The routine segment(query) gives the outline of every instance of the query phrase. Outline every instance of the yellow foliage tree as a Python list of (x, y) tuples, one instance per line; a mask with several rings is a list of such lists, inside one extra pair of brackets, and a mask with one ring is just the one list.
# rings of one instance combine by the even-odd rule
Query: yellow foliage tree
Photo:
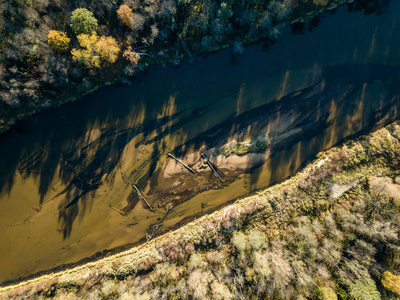
[(123, 53), (123, 57), (124, 57), (132, 63), (137, 64), (140, 58), (140, 55), (137, 53), (133, 51), (131, 46), (129, 46)]
[(70, 41), (70, 38), (67, 37), (66, 33), (61, 31), (51, 30), (48, 34), (48, 43), (51, 47), (57, 51), (64, 52), (66, 52), (68, 49)]
[(384, 278), (381, 280), (384, 287), (390, 291), (400, 296), (400, 276), (392, 274), (392, 273), (387, 271), (382, 274), (384, 274)]
[(125, 25), (132, 29), (133, 25), (132, 22), (132, 18), (133, 14), (132, 9), (127, 6), (128, 5), (122, 4), (117, 11), (118, 15)]
[(96, 48), (102, 60), (108, 63), (113, 63), (117, 60), (120, 49), (117, 42), (114, 38), (102, 36), (97, 42), (96, 44)]
[(117, 60), (120, 49), (116, 40), (111, 37), (107, 37), (103, 36), (99, 37), (95, 33), (91, 35), (83, 34), (77, 36), (78, 40), (81, 47), (86, 49), (73, 49), (71, 52), (74, 61), (80, 61), (84, 63), (88, 68), (100, 68), (103, 63), (113, 63)]

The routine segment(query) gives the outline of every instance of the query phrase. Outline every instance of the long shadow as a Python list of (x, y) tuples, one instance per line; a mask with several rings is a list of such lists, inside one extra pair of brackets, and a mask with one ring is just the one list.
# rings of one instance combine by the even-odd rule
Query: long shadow
[[(85, 215), (95, 203), (94, 192), (106, 182), (112, 186), (125, 148), (137, 137), (136, 147), (153, 143), (146, 167), (150, 170), (147, 174), (134, 180), (154, 178), (157, 173), (157, 161), (167, 148), (171, 150), (171, 145), (166, 145), (165, 137), (174, 133), (183, 138), (175, 146), (174, 153), (183, 156), (193, 149), (198, 149), (206, 143), (209, 148), (218, 144), (223, 139), (258, 119), (267, 122), (270, 115), (297, 109), (306, 111), (291, 129), (302, 129), (301, 133), (282, 144), (272, 146), (274, 153), (269, 162), (272, 173), (269, 184), (283, 179), (297, 170), (305, 160), (332, 142), (326, 138), (318, 136), (325, 132), (332, 136), (333, 143), (346, 138), (345, 126), (359, 126), (350, 122), (344, 125), (335, 123), (346, 122), (346, 119), (329, 119), (326, 112), (332, 96), (337, 94), (341, 87), (350, 86), (342, 100), (335, 99), (343, 116), (352, 115), (357, 109), (354, 98), (365, 87), (380, 79), (386, 91), (381, 101), (388, 104), (376, 110), (361, 109), (359, 119), (362, 128), (372, 128), (386, 116), (385, 122), (394, 116), (393, 99), (399, 95), (398, 81), (400, 69), (396, 66), (373, 64), (356, 65), (346, 64), (326, 67), (322, 70), (325, 87), (323, 92), (314, 97), (306, 97), (317, 85), (289, 93), (281, 99), (262, 103), (239, 114), (233, 113), (220, 118), (212, 127), (204, 120), (204, 131), (188, 141), (184, 140), (189, 134), (190, 126), (184, 126), (195, 119), (200, 120), (216, 107), (220, 110), (219, 101), (225, 101), (224, 94), (236, 95), (236, 90), (255, 71), (258, 76), (270, 71), (273, 78), (286, 71), (286, 62), (273, 62), (283, 53), (275, 53), (272, 59), (268, 58), (269, 53), (256, 52), (257, 56), (253, 59), (240, 57), (237, 65), (231, 65), (231, 50), (208, 57), (206, 67), (181, 64), (180, 70), (153, 68), (151, 72), (137, 76), (132, 87), (120, 86), (106, 87), (78, 102), (68, 104), (59, 109), (51, 109), (21, 122), (10, 131), (0, 136), (0, 201), (5, 201), (19, 177), (24, 180), (35, 179), (39, 196), (37, 201), (40, 206), (48, 199), (49, 191), (54, 191), (59, 200), (58, 213), (59, 230), (65, 240), (70, 237), (77, 217)], [(177, 94), (175, 114), (159, 115), (170, 96)], [(248, 174), (250, 189), (254, 189), (262, 178), (259, 168)], [(135, 192), (130, 192), (124, 212), (130, 212), (139, 201)], [(366, 4), (361, 10), (378, 12), (385, 7), (385, 0), (371, 7)], [(311, 53), (299, 53), (300, 58), (293, 59), (292, 63), (304, 56), (318, 57), (320, 53), (307, 48)], [(193, 94), (199, 93), (207, 89), (200, 104), (190, 98)], [(224, 91), (219, 98), (213, 97), (215, 85)], [(273, 46), (271, 40), (265, 47), (280, 47), (279, 40)], [(245, 64), (252, 65), (253, 69), (241, 68)], [(318, 62), (316, 57), (306, 67)], [(221, 73), (221, 77), (215, 76), (214, 69)], [(130, 179), (138, 171), (133, 169)], [(53, 181), (59, 177), (56, 187)], [(226, 59), (226, 64), (221, 64), (222, 59)], [(357, 135), (362, 131), (353, 130)], [(304, 69), (304, 64), (296, 67)], [(252, 51), (251, 46), (245, 51)], [(159, 94), (156, 90), (165, 91)], [(192, 81), (188, 83), (188, 75)], [(313, 33), (319, 31), (314, 28)]]

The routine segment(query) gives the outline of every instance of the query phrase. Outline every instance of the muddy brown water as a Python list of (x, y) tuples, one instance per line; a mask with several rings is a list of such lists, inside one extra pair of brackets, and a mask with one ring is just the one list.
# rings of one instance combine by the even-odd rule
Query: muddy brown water
[[(242, 55), (233, 57), (230, 49), (200, 58), (194, 63), (184, 63), (180, 66), (152, 67), (135, 78), (130, 85), (115, 85), (103, 88), (79, 101), (37, 114), (0, 137), (0, 282), (4, 283), (77, 262), (101, 253), (143, 241), (146, 233), (151, 233), (172, 204), (174, 208), (166, 217), (158, 234), (203, 213), (209, 212), (231, 201), (289, 177), (314, 155), (344, 140), (380, 127), (398, 115), (400, 89), (400, 43), (399, 4), (394, 1), (382, 15), (348, 12), (345, 6), (333, 13), (322, 16), (318, 27), (295, 36), (288, 27), (267, 51), (261, 43), (246, 47)], [(209, 172), (193, 175), (183, 172), (165, 177), (168, 151), (182, 159), (206, 146), (211, 148), (244, 128), (249, 131), (249, 138), (266, 128), (274, 142), (267, 151), (272, 155), (260, 166), (253, 161), (258, 154), (243, 156), (241, 162), (252, 171), (239, 170), (233, 166), (218, 169), (226, 180), (222, 184)], [(133, 191), (132, 184), (137, 184), (156, 210), (151, 212)]]

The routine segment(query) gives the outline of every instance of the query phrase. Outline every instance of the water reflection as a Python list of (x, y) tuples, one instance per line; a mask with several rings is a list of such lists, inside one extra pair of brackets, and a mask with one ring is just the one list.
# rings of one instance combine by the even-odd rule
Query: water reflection
[[(311, 157), (341, 140), (381, 126), (397, 115), (400, 71), (400, 32), (397, 17), (399, 8), (396, 2), (383, 17), (365, 16), (360, 12), (348, 14), (344, 7), (335, 15), (325, 17), (317, 28), (315, 20), (308, 25), (308, 33), (293, 36), (288, 28), (267, 53), (258, 45), (251, 46), (232, 64), (230, 50), (214, 54), (193, 65), (185, 63), (177, 69), (155, 67), (136, 77), (131, 86), (114, 86), (106, 87), (78, 102), (44, 112), (24, 122), (0, 138), (0, 240), (0, 281), (15, 279), (62, 264), (75, 262), (104, 249), (110, 249), (138, 241), (166, 214), (172, 203), (175, 209), (165, 220), (160, 232), (201, 212), (210, 211), (233, 199), (288, 177)], [(267, 150), (239, 157), (212, 156), (213, 149), (234, 140), (245, 140), (252, 145), (264, 133), (272, 142)], [(205, 151), (225, 180), (223, 185), (208, 170), (192, 176), (166, 158), (169, 151), (192, 165), (200, 165), (199, 150)], [(153, 213), (141, 202), (133, 188), (136, 184), (156, 209)]]

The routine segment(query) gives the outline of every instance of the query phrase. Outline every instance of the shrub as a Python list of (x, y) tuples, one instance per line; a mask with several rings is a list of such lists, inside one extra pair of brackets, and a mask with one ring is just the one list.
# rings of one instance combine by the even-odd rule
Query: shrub
[(218, 280), (214, 280), (211, 285), (212, 297), (214, 299), (226, 300), (235, 298), (234, 297), (226, 285), (217, 281)]
[(265, 234), (259, 231), (255, 230), (251, 230), (249, 233), (248, 237), (250, 245), (251, 245), (254, 250), (258, 250), (265, 246)]
[(206, 255), (206, 259), (211, 263), (218, 263), (223, 261), (225, 257), (224, 256), (221, 252), (217, 251), (211, 251), (213, 252), (208, 252)]
[(337, 300), (338, 298), (335, 292), (332, 288), (326, 287), (321, 287), (319, 288), (320, 296), (319, 294), (321, 300)]
[(132, 16), (132, 30), (136, 32), (137, 32), (143, 29), (144, 24), (146, 20), (146, 18), (140, 14), (136, 13), (135, 12)]
[(271, 145), (267, 142), (269, 141), (264, 140), (262, 141), (257, 141), (256, 145), (257, 149), (261, 150), (265, 150)]
[(116, 287), (115, 283), (111, 280), (109, 280), (103, 283), (101, 288), (101, 292), (104, 297), (107, 297), (111, 295), (116, 293)]
[(208, 292), (208, 288), (209, 282), (211, 282), (214, 278), (214, 276), (209, 272), (204, 272), (199, 269), (195, 269), (190, 275), (187, 282), (189, 290), (193, 295), (194, 299), (204, 299), (206, 296)]
[(73, 31), (77, 36), (81, 34), (92, 34), (97, 31), (98, 23), (97, 19), (93, 16), (93, 13), (88, 10), (84, 8), (77, 8), (72, 12), (71, 19), (71, 23), (70, 25)]
[(246, 249), (247, 241), (247, 237), (243, 232), (239, 231), (239, 232), (234, 233), (231, 240), (232, 243), (235, 247), (240, 253), (244, 251)]
[(204, 267), (207, 265), (203, 259), (201, 254), (195, 252), (190, 256), (189, 263), (189, 270), (195, 269), (198, 268)]
[(260, 277), (264, 278), (269, 281), (270, 280), (273, 273), (272, 267), (267, 252), (263, 252), (255, 251), (252, 256), (253, 262), (254, 270)]
[(70, 41), (65, 32), (53, 30), (50, 30), (48, 34), (48, 44), (55, 50), (61, 52), (66, 52), (68, 49)]

